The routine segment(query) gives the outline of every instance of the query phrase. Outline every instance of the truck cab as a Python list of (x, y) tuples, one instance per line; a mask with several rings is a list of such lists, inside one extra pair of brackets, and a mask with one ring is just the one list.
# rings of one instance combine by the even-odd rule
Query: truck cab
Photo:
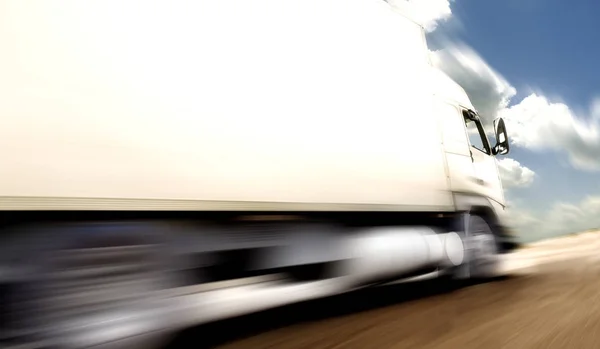
[(501, 250), (510, 251), (517, 246), (516, 238), (508, 232), (507, 227), (509, 226), (503, 187), (496, 158), (508, 154), (510, 149), (507, 132), (504, 122), (501, 118), (485, 123), (477, 112), (464, 89), (443, 72), (433, 67), (433, 81), (431, 85), (434, 91), (434, 114), (438, 119), (441, 126), (442, 140), (447, 166), (449, 184), (458, 209), (465, 209), (469, 207), (484, 207), (491, 212), (497, 221), (497, 228), (502, 241)]

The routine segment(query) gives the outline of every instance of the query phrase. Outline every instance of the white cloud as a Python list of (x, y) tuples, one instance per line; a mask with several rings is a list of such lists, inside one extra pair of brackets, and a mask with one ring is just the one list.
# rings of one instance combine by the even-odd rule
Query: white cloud
[(550, 237), (551, 235), (547, 234), (543, 229), (540, 229), (540, 220), (532, 213), (526, 210), (521, 210), (513, 207), (508, 209), (510, 213), (510, 221), (508, 221), (509, 227), (516, 231), (518, 240), (527, 243)]
[(447, 20), (451, 17), (452, 14), (449, 0), (412, 0), (410, 2), (414, 9), (414, 13), (415, 19), (421, 23), (428, 32), (434, 31), (437, 27), (439, 22)]
[(509, 104), (510, 100), (516, 93), (516, 89), (506, 81), (503, 77), (490, 67), (488, 63), (471, 48), (463, 44), (450, 42), (446, 42), (445, 48), (437, 51), (431, 52), (431, 57), (433, 64), (449, 75), (452, 79), (462, 86), (470, 97), (471, 101), (480, 114), (485, 123), (489, 125), (497, 115), (498, 111), (506, 108)]
[(590, 116), (591, 116), (593, 120), (597, 120), (600, 121), (600, 97), (597, 97), (593, 99), (593, 100), (590, 107)]
[(600, 97), (592, 102), (590, 110), (590, 118), (586, 119), (576, 116), (568, 106), (562, 103), (552, 103), (545, 97), (534, 93), (525, 98), (519, 103), (508, 107), (511, 100), (516, 94), (516, 89), (511, 85), (472, 49), (463, 44), (446, 42), (446, 48), (431, 53), (432, 62), (463, 87), (486, 124), (490, 125), (492, 120), (499, 116), (506, 120), (508, 135), (515, 145), (537, 151), (550, 150), (566, 153), (572, 166), (581, 170), (600, 170)]
[(531, 185), (535, 177), (535, 172), (528, 168), (521, 165), (518, 161), (509, 158), (505, 158), (498, 161), (498, 165), (502, 182), (505, 189), (519, 187), (527, 187)]
[(395, 6), (408, 8), (413, 19), (424, 27), (427, 32), (431, 32), (435, 30), (440, 22), (448, 20), (452, 15), (450, 4), (450, 0), (385, 0)]
[(600, 170), (600, 103), (596, 100), (592, 105), (592, 117), (588, 120), (576, 117), (568, 106), (562, 103), (551, 103), (545, 97), (532, 94), (524, 99), (518, 104), (499, 112), (499, 116), (503, 117), (506, 121), (508, 132), (514, 144), (534, 150), (553, 150), (566, 152), (571, 164), (576, 168), (583, 170)]
[(537, 216), (527, 209), (516, 205), (509, 208), (511, 215), (511, 224), (520, 234), (521, 239), (525, 241), (532, 241), (568, 233), (573, 233), (582, 232), (586, 230), (600, 228), (600, 196), (596, 195), (587, 197), (575, 204), (562, 202), (558, 202), (548, 211)]

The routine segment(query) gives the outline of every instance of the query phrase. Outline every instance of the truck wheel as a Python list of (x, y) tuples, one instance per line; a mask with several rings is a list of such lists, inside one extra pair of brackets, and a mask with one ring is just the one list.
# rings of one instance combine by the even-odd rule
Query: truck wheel
[(467, 247), (467, 264), (470, 278), (476, 280), (490, 279), (499, 276), (500, 257), (496, 237), (492, 229), (486, 220), (480, 216), (474, 215), (470, 215), (468, 221), (466, 236), (468, 242)]
[(95, 315), (109, 314), (130, 315), (141, 314), (166, 289), (174, 286), (176, 281), (170, 269), (173, 254), (165, 239), (152, 225), (134, 224), (106, 224), (59, 225), (51, 228), (38, 227), (40, 239), (28, 253), (33, 271), (29, 281), (22, 285), (27, 313), (34, 313), (35, 317), (22, 319), (26, 322), (20, 326), (34, 333), (53, 333), (69, 326), (73, 323), (84, 325), (97, 326)]

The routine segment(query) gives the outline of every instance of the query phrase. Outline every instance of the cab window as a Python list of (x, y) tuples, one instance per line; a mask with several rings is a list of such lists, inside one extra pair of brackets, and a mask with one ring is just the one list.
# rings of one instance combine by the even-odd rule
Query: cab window
[(471, 146), (476, 149), (487, 154), (492, 154), (489, 148), (489, 144), (482, 125), (480, 121), (471, 119), (467, 111), (463, 111), (463, 116)]

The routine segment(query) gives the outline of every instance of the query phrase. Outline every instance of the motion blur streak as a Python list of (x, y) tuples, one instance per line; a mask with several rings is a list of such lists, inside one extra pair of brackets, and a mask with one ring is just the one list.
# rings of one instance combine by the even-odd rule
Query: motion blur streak
[[(532, 244), (508, 257), (505, 266), (515, 276), (493, 282), (449, 291), (449, 285), (439, 281), (428, 281), (359, 291), (346, 295), (284, 308), (218, 324), (196, 328), (186, 333), (173, 342), (173, 348), (196, 342), (201, 337), (207, 348), (231, 349), (264, 348), (300, 349), (305, 348), (360, 348), (403, 349), (415, 348), (434, 349), (463, 348), (597, 348), (598, 333), (595, 329), (600, 325), (599, 262), (600, 230), (575, 235)], [(234, 327), (240, 329), (231, 333), (226, 330)]]
[[(235, 232), (211, 235), (200, 234), (205, 242), (201, 250), (191, 251), (187, 245), (191, 240), (166, 240), (159, 234), (161, 225), (140, 223), (82, 223), (57, 226), (53, 229), (21, 229), (12, 233), (32, 238), (20, 245), (6, 245), (3, 259), (14, 274), (4, 279), (13, 281), (20, 288), (6, 290), (2, 312), (5, 321), (2, 327), (10, 331), (3, 334), (3, 340), (30, 341), (38, 337), (47, 338), (49, 343), (82, 347), (147, 333), (185, 327), (267, 309), (281, 305), (328, 296), (363, 286), (367, 282), (402, 274), (425, 266), (456, 265), (462, 263), (463, 247), (460, 239), (455, 233), (436, 234), (427, 228), (405, 228), (370, 230), (336, 238), (337, 251), (331, 249), (330, 255), (337, 256), (336, 263), (308, 264), (302, 260), (313, 261), (318, 249), (312, 248), (310, 231), (292, 238), (288, 236), (248, 236), (244, 239), (235, 238)], [(260, 250), (252, 250), (251, 245), (261, 246)], [(77, 233), (80, 239), (69, 239)], [(430, 250), (429, 255), (418, 249)], [(230, 264), (237, 258), (238, 264)]]

